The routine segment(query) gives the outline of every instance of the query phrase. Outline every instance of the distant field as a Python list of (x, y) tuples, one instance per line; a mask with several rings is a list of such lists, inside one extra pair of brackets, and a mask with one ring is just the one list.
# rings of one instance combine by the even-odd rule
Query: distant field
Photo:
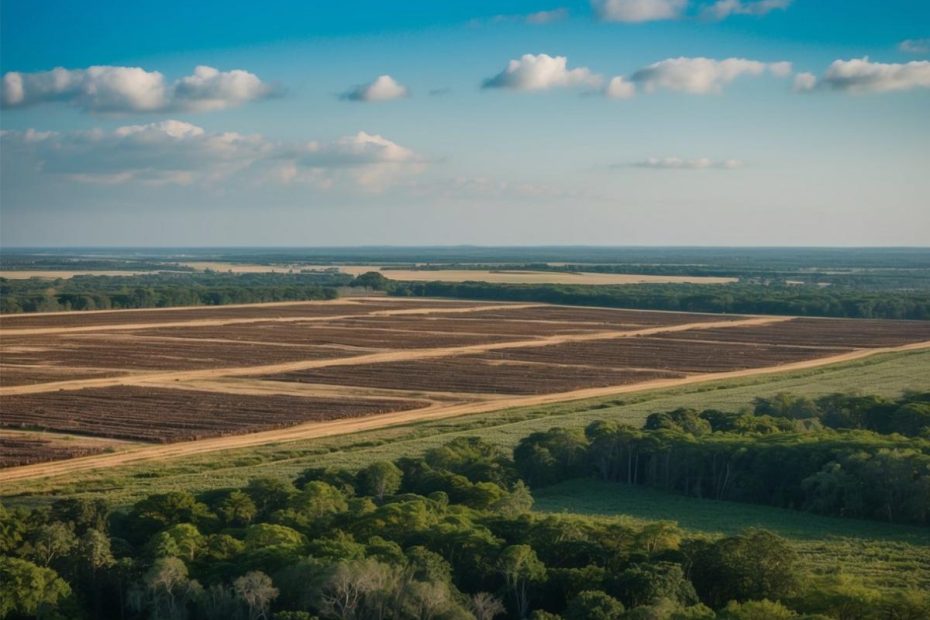
[[(307, 467), (333, 466), (356, 469), (374, 461), (414, 456), (461, 436), (478, 436), (507, 450), (527, 434), (555, 426), (580, 429), (595, 420), (612, 420), (639, 426), (650, 412), (671, 410), (680, 406), (734, 410), (750, 405), (754, 397), (786, 392), (813, 397), (837, 391), (855, 391), (894, 396), (906, 389), (927, 389), (930, 385), (930, 350), (923, 350), (889, 354), (881, 354), (860, 360), (794, 371), (706, 382), (540, 406), (505, 408), (461, 417), (412, 420), (393, 426), (350, 433), (239, 447), (211, 453), (178, 455), (168, 460), (122, 464), (121, 468), (71, 471), (65, 475), (43, 479), (5, 480), (0, 489), (4, 503), (38, 504), (60, 496), (105, 497), (117, 503), (129, 503), (148, 494), (177, 489), (197, 491), (242, 486), (252, 478), (265, 475), (294, 477)], [(251, 391), (270, 382), (243, 380), (242, 388)]]
[(338, 265), (340, 271), (354, 275), (375, 271), (392, 280), (423, 282), (435, 281), (454, 282), (477, 281), (504, 284), (564, 284), (597, 285), (676, 283), (711, 284), (722, 284), (736, 282), (739, 278), (699, 276), (676, 276), (572, 272), (513, 270), (469, 270), (440, 269), (432, 270), (398, 269), (388, 269), (374, 265)]
[(645, 488), (586, 479), (570, 481), (534, 491), (535, 510), (539, 512), (580, 514), (631, 518), (637, 520), (674, 520), (684, 529), (701, 532), (731, 534), (753, 527), (768, 529), (792, 540), (804, 559), (819, 575), (833, 575), (839, 570), (863, 579), (866, 584), (877, 587), (930, 587), (930, 532), (923, 528), (849, 519), (834, 518), (765, 506), (690, 498)]
[(89, 270), (0, 270), (0, 278), (13, 279), (27, 279), (31, 278), (52, 279), (69, 279), (81, 275), (115, 276), (140, 275), (150, 273), (150, 271), (139, 271), (103, 270), (99, 271)]
[[(737, 282), (739, 278), (708, 276), (690, 276), (541, 271), (515, 270), (444, 269), (438, 270), (392, 269), (377, 265), (357, 265), (257, 264), (204, 261), (187, 261), (178, 264), (200, 271), (207, 270), (247, 274), (252, 273), (283, 273), (336, 268), (340, 271), (355, 276), (374, 271), (392, 280), (424, 282), (433, 281), (455, 282), (476, 281), (495, 283), (608, 285), (627, 284), (684, 283), (701, 284), (723, 284)], [(113, 270), (1, 270), (0, 277), (11, 279), (41, 278), (46, 279), (69, 279), (79, 275), (116, 276), (138, 275), (155, 272), (151, 271)], [(165, 271), (172, 271), (172, 266), (166, 264)]]
[(500, 270), (460, 269), (417, 269), (387, 268), (383, 265), (311, 265), (305, 264), (283, 265), (272, 265), (195, 261), (182, 264), (200, 270), (208, 269), (238, 273), (253, 273), (298, 271), (302, 269), (323, 269), (338, 268), (341, 272), (356, 276), (369, 272), (378, 272), (390, 280), (425, 282), (432, 281), (454, 282), (477, 281), (493, 283), (556, 284), (585, 284), (589, 285), (606, 284), (675, 283), (722, 284), (736, 282), (738, 278), (729, 277), (656, 275), (514, 270), (508, 271), (504, 266)]

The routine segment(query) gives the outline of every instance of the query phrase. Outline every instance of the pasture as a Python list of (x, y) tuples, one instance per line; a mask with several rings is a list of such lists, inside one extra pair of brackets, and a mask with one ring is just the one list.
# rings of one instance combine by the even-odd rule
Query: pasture
[(535, 511), (558, 514), (567, 513), (646, 522), (658, 519), (675, 522), (686, 530), (714, 535), (732, 535), (749, 528), (767, 529), (789, 539), (815, 574), (826, 577), (852, 576), (873, 588), (930, 588), (930, 537), (925, 528), (823, 516), (803, 512), (758, 505), (684, 497), (646, 488), (584, 479), (569, 481), (534, 491)]

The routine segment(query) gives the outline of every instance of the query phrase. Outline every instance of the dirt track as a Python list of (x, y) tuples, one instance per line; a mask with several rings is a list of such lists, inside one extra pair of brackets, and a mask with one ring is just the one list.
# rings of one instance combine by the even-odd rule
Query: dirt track
[(165, 445), (147, 446), (119, 452), (0, 470), (0, 482), (50, 477), (76, 472), (129, 465), (151, 461), (274, 443), (318, 438), (477, 413), (527, 406), (532, 406), (661, 388), (666, 388), (705, 382), (793, 371), (860, 359), (883, 353), (930, 348), (930, 341), (895, 347), (858, 350), (839, 355), (778, 366), (737, 371), (696, 375), (680, 379), (650, 381), (634, 385), (585, 389), (562, 393), (504, 398), (444, 406), (435, 404), (429, 408), (365, 418), (357, 418), (301, 425), (278, 430)]

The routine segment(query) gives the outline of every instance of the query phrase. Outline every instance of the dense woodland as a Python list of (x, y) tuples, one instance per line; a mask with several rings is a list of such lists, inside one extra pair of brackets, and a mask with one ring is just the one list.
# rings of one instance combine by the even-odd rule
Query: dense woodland
[(0, 279), (0, 312), (9, 313), (166, 307), (331, 299), (338, 297), (338, 287), (350, 284), (353, 278), (347, 275), (327, 272), (311, 273), (250, 273), (242, 274), (215, 272), (200, 273), (157, 273), (126, 276), (104, 276), (82, 275), (67, 279), (50, 280), (36, 279)]
[(581, 476), (596, 476), (604, 480), (646, 486), (695, 497), (763, 504), (834, 516), (862, 518), (930, 526), (930, 393), (912, 393), (895, 400), (840, 394), (827, 395), (814, 401), (784, 394), (768, 399), (757, 399), (754, 411), (737, 412), (680, 410), (650, 414), (642, 430), (607, 422), (594, 422), (582, 433), (556, 428), (529, 436), (518, 445), (513, 456), (522, 477), (531, 486), (547, 485)]
[(849, 288), (747, 284), (716, 285), (684, 284), (582, 285), (500, 284), (480, 282), (388, 282), (382, 285), (393, 295), (463, 298), (467, 299), (554, 303), (558, 304), (626, 308), (719, 313), (738, 313), (833, 317), (930, 320), (930, 290), (896, 291), (893, 295), (887, 292)]
[[(927, 592), (873, 589), (837, 576), (813, 575), (788, 541), (766, 531), (752, 530), (725, 538), (690, 534), (665, 521), (640, 524), (579, 516), (534, 514), (530, 489), (568, 477), (597, 475), (621, 482), (651, 484), (710, 497), (741, 493), (791, 495), (795, 478), (802, 476), (798, 507), (831, 514), (837, 507), (827, 501), (841, 491), (822, 478), (839, 469), (846, 485), (874, 486), (867, 463), (880, 455), (917, 459), (906, 468), (885, 466), (882, 486), (892, 488), (926, 468), (930, 442), (893, 434), (915, 430), (906, 414), (879, 433), (838, 428), (871, 428), (875, 410), (926, 406), (928, 395), (909, 394), (895, 401), (838, 395), (811, 402), (786, 396), (756, 401), (756, 412), (665, 412), (652, 415), (643, 431), (597, 422), (584, 434), (556, 429), (526, 437), (511, 454), (477, 438), (461, 437), (420, 457), (373, 463), (360, 471), (310, 469), (293, 481), (271, 477), (252, 480), (245, 488), (202, 493), (170, 492), (151, 496), (126, 509), (114, 510), (99, 500), (65, 499), (32, 511), (0, 508), (0, 618), (271, 619), (465, 618), (739, 620), (798, 618), (924, 619), (930, 612)], [(872, 506), (864, 495), (858, 504), (873, 517), (917, 521), (918, 508), (895, 505), (888, 515), (885, 497)], [(771, 445), (786, 450), (777, 457), (786, 482), (776, 489), (765, 488)], [(910, 488), (910, 496), (930, 497), (927, 486)], [(762, 445), (752, 457), (742, 453)]]

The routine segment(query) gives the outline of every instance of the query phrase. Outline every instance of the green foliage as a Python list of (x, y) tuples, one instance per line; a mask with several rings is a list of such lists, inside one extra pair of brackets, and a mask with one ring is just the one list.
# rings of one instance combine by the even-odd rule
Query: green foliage
[(435, 282), (391, 282), (389, 290), (393, 295), (552, 303), (568, 305), (721, 313), (926, 320), (930, 319), (930, 293), (925, 290), (896, 290), (892, 296), (885, 291), (841, 287), (793, 286), (772, 282), (716, 285), (712, 288), (704, 284), (645, 284), (611, 285), (499, 284), (483, 282)]
[(568, 604), (564, 614), (565, 620), (618, 620), (623, 617), (625, 609), (622, 603), (602, 591), (583, 591)]
[(713, 607), (719, 607), (731, 600), (744, 601), (770, 598), (776, 600), (783, 600), (800, 592), (803, 576), (803, 571), (796, 553), (785, 540), (769, 532), (759, 530), (740, 535), (727, 537), (709, 544), (697, 542), (685, 552), (691, 559), (690, 573), (695, 587), (701, 598)]
[(231, 304), (335, 299), (338, 295), (336, 287), (350, 285), (352, 277), (344, 274), (322, 273), (175, 273), (163, 272), (150, 274), (117, 276), (80, 275), (67, 279), (0, 279), (0, 312), (7, 313), (120, 309)]
[(71, 594), (71, 588), (54, 570), (38, 566), (28, 561), (12, 557), (0, 556), (0, 619), (18, 615), (27, 617), (32, 616), (43, 616), (55, 608), (67, 597)]
[[(140, 500), (127, 513), (113, 512), (103, 531), (88, 526), (78, 539), (73, 524), (96, 522), (73, 515), (110, 512), (105, 504), (89, 512), (74, 506), (0, 513), (17, 544), (3, 559), (3, 570), (11, 575), (10, 615), (44, 605), (43, 615), (117, 617), (127, 611), (140, 617), (239, 620), (286, 618), (479, 618), (594, 618), (712, 620), (711, 606), (734, 618), (764, 617), (764, 613), (816, 613), (839, 619), (854, 605), (877, 617), (916, 618), (928, 608), (926, 597), (904, 590), (881, 591), (853, 582), (818, 581), (811, 587), (812, 574), (792, 543), (767, 531), (753, 530), (721, 538), (694, 537), (668, 521), (633, 522), (528, 513), (530, 496), (515, 461), (499, 450), (472, 438), (458, 439), (419, 458), (408, 457), (397, 463), (377, 462), (345, 487), (351, 473), (318, 469), (321, 481), (305, 470), (298, 487), (281, 478), (253, 479), (245, 488), (205, 494), (163, 493)], [(579, 448), (583, 457), (593, 444), (582, 435), (552, 431), (537, 434), (529, 444), (549, 451), (561, 472), (573, 471)], [(57, 550), (47, 570), (28, 561), (37, 548)], [(43, 600), (21, 594), (27, 582), (49, 592)], [(590, 434), (607, 438), (621, 429), (600, 423)], [(418, 495), (412, 488), (432, 485), (445, 488)], [(369, 495), (347, 496), (349, 486)], [(677, 430), (659, 429), (660, 435), (682, 435)]]

